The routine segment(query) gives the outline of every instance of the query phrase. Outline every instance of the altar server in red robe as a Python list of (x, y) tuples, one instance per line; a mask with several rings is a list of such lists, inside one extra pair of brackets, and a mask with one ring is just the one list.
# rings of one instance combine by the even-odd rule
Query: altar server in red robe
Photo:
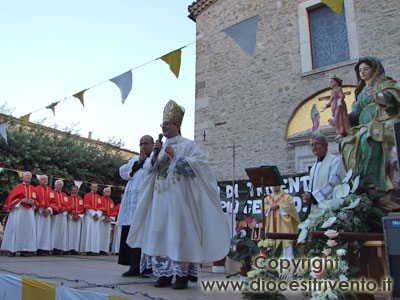
[(6, 226), (2, 243), (1, 250), (10, 251), (9, 256), (15, 256), (16, 251), (21, 251), (21, 256), (30, 256), (29, 252), (33, 252), (37, 250), (36, 245), (36, 235), (34, 210), (38, 205), (37, 197), (33, 186), (30, 184), (32, 176), (31, 172), (28, 171), (23, 173), (22, 179), (23, 183), (16, 185), (7, 198), (2, 210), (9, 211), (8, 221)]
[(52, 239), (53, 255), (60, 255), (68, 251), (68, 231), (67, 218), (68, 212), (73, 208), (66, 194), (62, 190), (64, 183), (60, 180), (56, 180), (54, 187), (55, 187), (55, 202), (52, 206), (53, 210), (54, 210), (52, 218)]
[(39, 204), (36, 208), (35, 219), (36, 225), (37, 247), (37, 256), (45, 256), (49, 255), (49, 251), (52, 250), (51, 225), (51, 216), (53, 212), (51, 205), (55, 203), (55, 192), (48, 187), (48, 177), (45, 175), (41, 175), (39, 181), (39, 186), (35, 187), (34, 190), (37, 196)]
[(70, 250), (70, 254), (75, 255), (79, 255), (79, 250), (81, 234), (81, 230), (84, 214), (84, 202), (82, 198), (78, 196), (78, 192), (79, 188), (75, 185), (71, 187), (71, 196), (68, 197), (70, 202), (72, 206), (72, 210), (68, 213), (68, 249)]
[(113, 201), (110, 196), (111, 196), (111, 188), (107, 187), (103, 191), (103, 197), (105, 204), (105, 209), (101, 218), (100, 225), (100, 254), (107, 255), (110, 250), (111, 223), (113, 221), (115, 221), (115, 217), (117, 213), (115, 205)]
[(81, 252), (85, 252), (89, 255), (99, 255), (100, 249), (99, 250), (100, 242), (99, 244), (100, 236), (100, 219), (105, 209), (105, 201), (101, 196), (97, 194), (98, 185), (94, 183), (91, 186), (91, 192), (87, 193), (84, 197), (84, 205), (85, 213), (82, 231), (80, 249)]

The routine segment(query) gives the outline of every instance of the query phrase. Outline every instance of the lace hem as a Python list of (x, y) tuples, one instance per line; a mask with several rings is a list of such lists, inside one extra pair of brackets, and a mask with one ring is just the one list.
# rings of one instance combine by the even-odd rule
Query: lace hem
[(195, 176), (195, 174), (193, 170), (190, 165), (185, 158), (181, 157), (177, 157), (176, 164), (175, 166), (176, 170), (186, 175), (191, 176)]
[(169, 277), (175, 275), (185, 277), (189, 275), (195, 277), (200, 277), (200, 264), (191, 263), (187, 262), (180, 262), (174, 261), (165, 256), (149, 256), (142, 253), (141, 255), (140, 272), (142, 272), (146, 269), (152, 269), (153, 274), (157, 277)]

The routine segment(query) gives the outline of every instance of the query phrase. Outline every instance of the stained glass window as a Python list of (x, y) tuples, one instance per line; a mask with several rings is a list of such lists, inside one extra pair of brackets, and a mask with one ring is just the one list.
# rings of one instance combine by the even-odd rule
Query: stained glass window
[(347, 31), (344, 6), (340, 17), (326, 5), (309, 11), (309, 15), (311, 34), (312, 47), (313, 65), (313, 69), (347, 60), (349, 59), (349, 51)]

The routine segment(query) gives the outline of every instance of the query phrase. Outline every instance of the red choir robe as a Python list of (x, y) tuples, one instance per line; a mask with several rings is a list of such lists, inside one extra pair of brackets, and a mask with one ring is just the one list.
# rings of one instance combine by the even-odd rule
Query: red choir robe
[(69, 199), (67, 195), (63, 192), (58, 192), (54, 190), (55, 197), (55, 201), (50, 204), (50, 207), (53, 208), (53, 215), (55, 215), (59, 214), (60, 210), (64, 208), (67, 212), (71, 211), (73, 207), (72, 208), (72, 204)]
[[(34, 186), (30, 185), (26, 185), (23, 183), (20, 184), (16, 185), (12, 190), (7, 198), (3, 207), (3, 210), (8, 211), (9, 211), (17, 205), (21, 200), (25, 198), (34, 200), (34, 204), (37, 208), (39, 204), (37, 197), (37, 195), (34, 189)], [(32, 207), (32, 205), (28, 204), (23, 204), (21, 203), (22, 206), (28, 209)]]
[(14, 253), (18, 251), (29, 251), (31, 252), (36, 251), (36, 233), (34, 211), (33, 205), (20, 203), (21, 200), (25, 198), (34, 200), (34, 206), (37, 207), (38, 203), (37, 196), (33, 186), (22, 183), (15, 186), (7, 198), (3, 207), (3, 210), (10, 212), (5, 230), (1, 247), (1, 250), (5, 250)]
[(72, 208), (70, 212), (73, 215), (79, 215), (84, 213), (84, 201), (81, 197), (77, 196), (78, 197), (70, 196), (68, 198), (70, 203), (71, 203)]
[(48, 208), (51, 207), (51, 204), (56, 205), (55, 192), (51, 189), (48, 187), (44, 187), (40, 185), (33, 188), (36, 193), (38, 200), (38, 206), (36, 206), (36, 211), (38, 211), (40, 207)]
[(104, 198), (97, 194), (92, 192), (88, 192), (84, 197), (84, 209), (92, 209), (96, 211), (104, 211), (106, 208), (106, 204)]
[(101, 197), (104, 199), (105, 205), (105, 210), (103, 211), (103, 215), (107, 217), (113, 217), (117, 216), (117, 212), (116, 207), (113, 200), (112, 201), (111, 197)]

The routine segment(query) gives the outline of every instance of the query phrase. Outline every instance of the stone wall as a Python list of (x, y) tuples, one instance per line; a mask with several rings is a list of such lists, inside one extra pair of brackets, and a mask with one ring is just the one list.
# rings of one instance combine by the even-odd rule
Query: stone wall
[[(305, 1), (239, 0), (219, 0), (197, 16), (196, 100), (195, 107), (195, 140), (207, 155), (218, 180), (231, 180), (235, 168), (235, 179), (247, 178), (244, 168), (265, 165), (277, 165), (283, 175), (296, 172), (294, 147), (290, 146), (285, 139), (286, 126), (291, 115), (301, 102), (314, 93), (327, 87), (330, 77), (334, 74), (343, 78), (345, 84), (356, 84), (354, 66), (356, 59), (302, 74), (300, 46), (298, 5)], [(372, 55), (381, 59), (389, 75), (400, 81), (400, 8), (399, 0), (344, 0), (354, 6), (355, 30), (359, 56)], [(258, 14), (260, 18), (257, 36), (256, 54), (253, 58), (249, 56), (229, 37), (220, 30)], [(233, 142), (235, 146), (235, 157), (233, 161)]]

